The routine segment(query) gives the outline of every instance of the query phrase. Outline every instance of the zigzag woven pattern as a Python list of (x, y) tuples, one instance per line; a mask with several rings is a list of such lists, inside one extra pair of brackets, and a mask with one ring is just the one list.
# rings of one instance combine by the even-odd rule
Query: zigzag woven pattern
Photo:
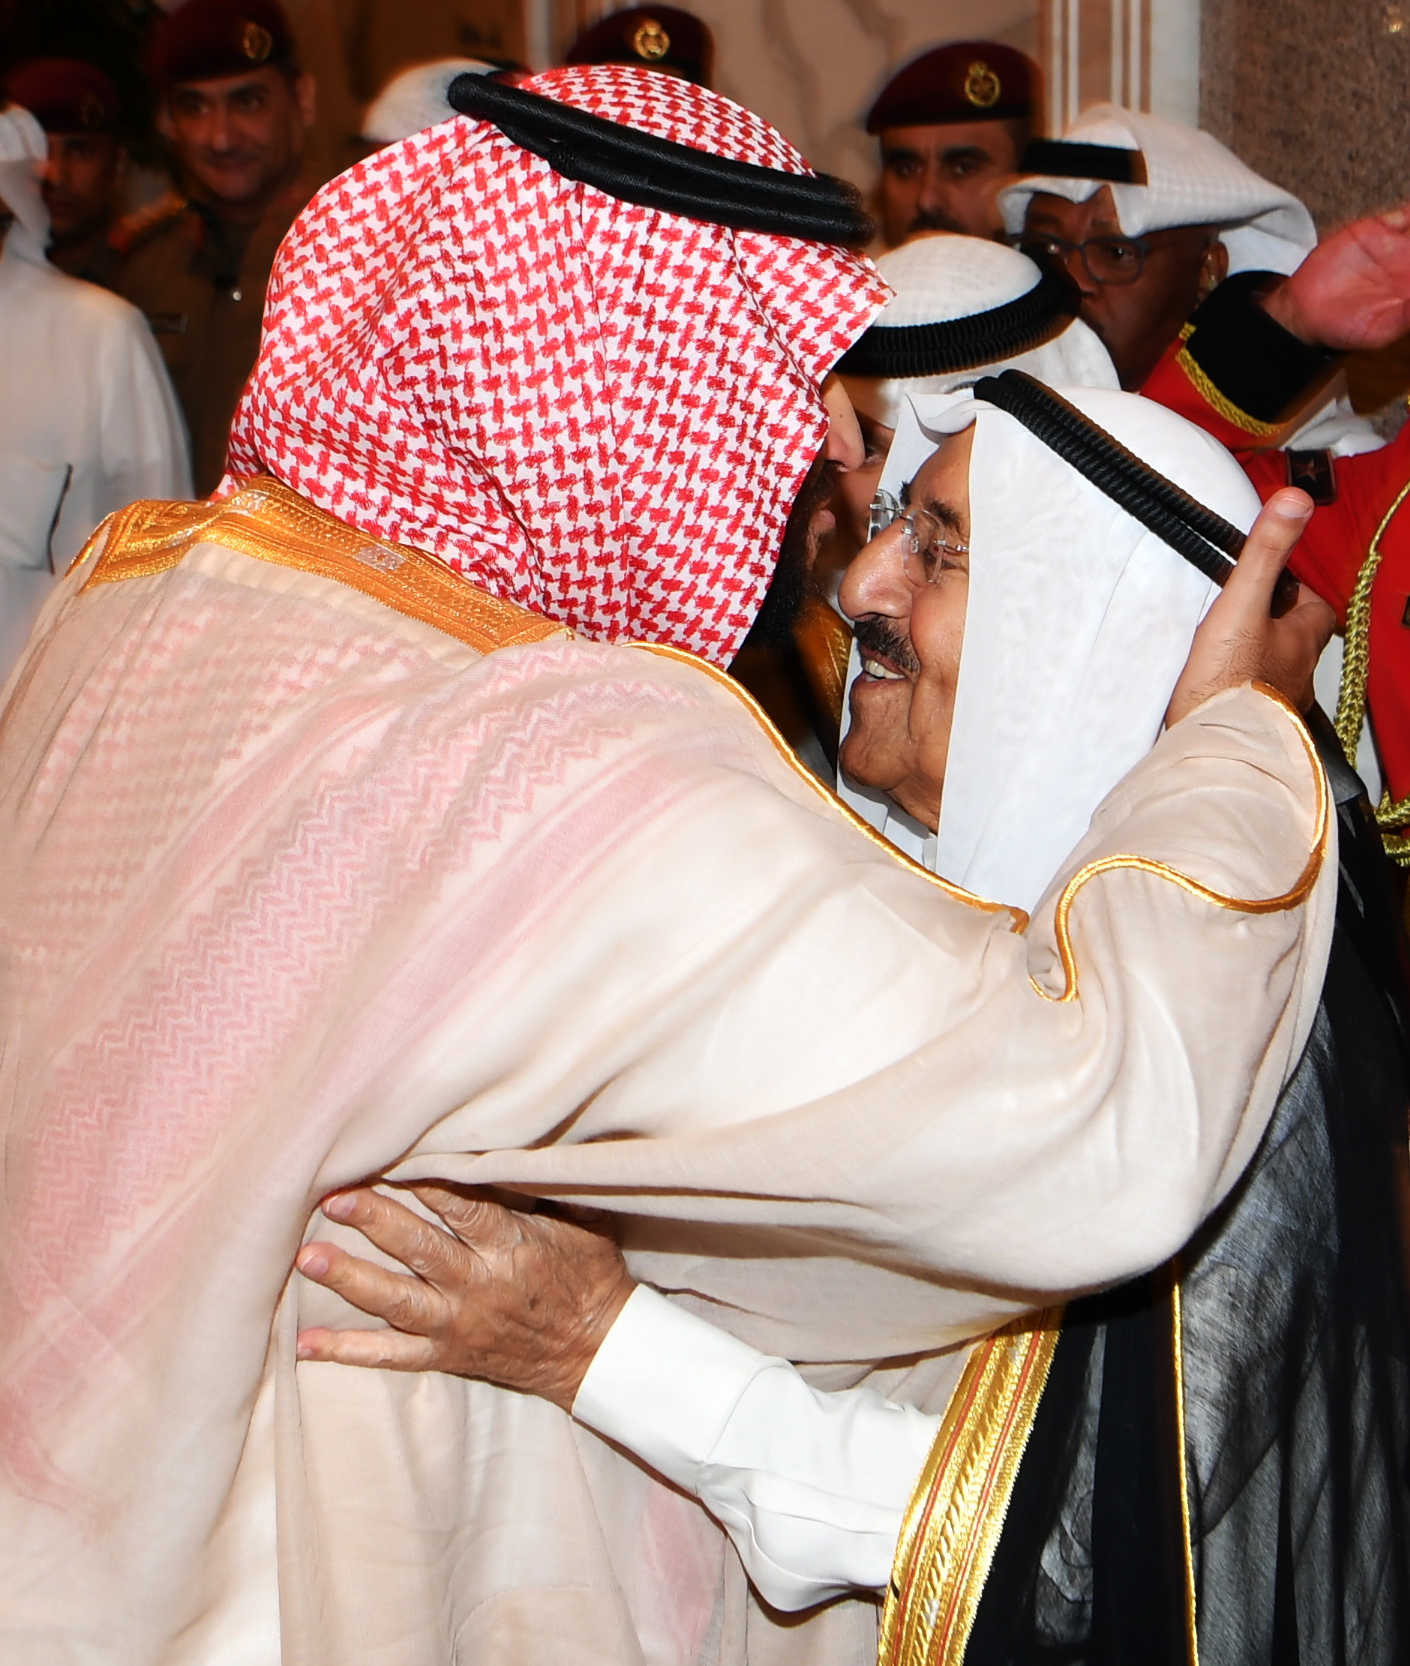
[[(308, 1186), (355, 1097), (443, 1000), (451, 973), (435, 974), (425, 948), (453, 917), (456, 1001), (493, 979), (503, 957), (627, 829), (631, 816), (657, 816), (689, 777), (691, 756), (718, 746), (709, 683), (624, 650), (605, 676), (596, 650), (561, 639), (489, 655), (472, 675), (447, 676), (416, 649), (349, 619), (330, 632), (327, 610), (278, 593), (244, 593), (233, 612), (223, 586), (180, 568), (159, 580), (98, 589), (97, 604), (134, 613), (63, 714), (16, 814), (31, 858), (0, 946), (15, 991), (43, 1018), (24, 1049), (45, 1083), (5, 1151), (6, 1186), (29, 1207), (10, 1216), (0, 1262), (0, 1456), (33, 1495), (65, 1500), (73, 1484), (47, 1458), (44, 1434), (96, 1358), (117, 1360), (179, 1284), (232, 1138), (258, 1152), (271, 1197), (292, 1184), (306, 1213)], [(307, 1067), (300, 1040), (327, 1036), (331, 1013), (360, 1013), (358, 1039), (322, 1065), (325, 1102), (279, 1112), (279, 1127), (248, 1120), (248, 1107), (281, 1101), (270, 1084)], [(370, 963), (389, 969), (375, 991), (359, 986)], [(411, 983), (394, 997), (386, 979)]]

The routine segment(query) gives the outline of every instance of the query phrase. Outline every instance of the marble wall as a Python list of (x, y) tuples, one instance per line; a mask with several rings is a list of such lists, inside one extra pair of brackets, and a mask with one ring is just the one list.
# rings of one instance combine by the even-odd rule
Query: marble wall
[(1323, 229), (1410, 195), (1410, 4), (1403, 0), (1203, 0), (1201, 123), (1232, 147), (1249, 165), (1300, 195)]

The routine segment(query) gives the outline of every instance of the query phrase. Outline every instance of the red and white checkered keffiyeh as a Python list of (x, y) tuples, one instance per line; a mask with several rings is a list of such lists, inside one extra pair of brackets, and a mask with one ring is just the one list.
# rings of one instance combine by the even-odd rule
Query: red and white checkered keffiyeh
[[(459, 117), (379, 152), (320, 191), (288, 235), (272, 275), (260, 359), (234, 422), (227, 483), (263, 469), (363, 531), (427, 550), (482, 587), (602, 640), (648, 638), (728, 663), (753, 620), (772, 572), (790, 507), (827, 430), (817, 384), (889, 295), (869, 263), (840, 248), (728, 229), (625, 203), (563, 177), (487, 124)], [(597, 65), (549, 72), (525, 82), (530, 89), (606, 118), (725, 157), (806, 173), (801, 156), (761, 119), (713, 92), (647, 70)]]

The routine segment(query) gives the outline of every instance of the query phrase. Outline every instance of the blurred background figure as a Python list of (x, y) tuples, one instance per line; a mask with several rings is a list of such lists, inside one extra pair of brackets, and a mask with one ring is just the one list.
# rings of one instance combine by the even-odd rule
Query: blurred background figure
[(144, 312), (162, 350), (190, 429), (196, 492), (204, 498), (221, 480), (233, 411), (257, 355), (265, 293), (277, 246), (319, 182), (303, 172), (305, 137), (315, 115), (315, 81), (301, 70), (290, 22), (277, 0), (187, 0), (160, 23), (151, 42), (150, 63), (160, 98), (159, 126), (170, 145), (179, 189), (122, 224), (117, 237), (127, 257), (121, 292)]
[(362, 124), (362, 137), (370, 146), (379, 147), (401, 140), (456, 115), (445, 96), (451, 83), (462, 74), (494, 74), (494, 66), (476, 59), (448, 58), (410, 68), (393, 77), (368, 108)]
[(943, 231), (998, 238), (1005, 232), (997, 192), (1018, 169), (1038, 116), (1039, 69), (1024, 53), (995, 42), (967, 41), (938, 46), (905, 67), (887, 83), (867, 114), (866, 130), (879, 138), (882, 170), (878, 190), (879, 219), (886, 246), (892, 249), (920, 231)]
[(0, 109), (0, 227), (5, 228), (0, 264), (0, 680), (7, 676), (51, 587), (104, 516), (138, 498), (190, 497), (190, 480), (180, 416), (153, 339), (136, 310), (110, 293), (57, 271), (44, 257), (49, 224), (40, 184), (49, 157), (45, 134), (35, 118), (16, 104)]
[(3, 91), (12, 101), (30, 111), (47, 136), (48, 160), (42, 188), (52, 230), (47, 257), (60, 271), (115, 291), (120, 288), (122, 257), (111, 240), (130, 161), (120, 135), (121, 103), (115, 83), (98, 66), (74, 59), (50, 58), (24, 63), (5, 78)]
[(711, 86), (715, 51), (713, 34), (705, 24), (690, 13), (674, 7), (641, 6), (616, 12), (585, 29), (568, 49), (564, 61), (569, 65), (630, 64), (671, 74), (707, 87)]

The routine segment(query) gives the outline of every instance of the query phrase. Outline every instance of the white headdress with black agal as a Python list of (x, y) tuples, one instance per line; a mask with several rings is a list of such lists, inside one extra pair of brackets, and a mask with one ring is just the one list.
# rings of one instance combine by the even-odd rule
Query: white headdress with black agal
[(1006, 228), (1012, 235), (1022, 231), (1030, 197), (1041, 192), (1083, 203), (1105, 186), (1110, 186), (1122, 231), (1133, 237), (1182, 225), (1217, 224), (1229, 253), (1230, 271), (1259, 270), (1291, 274), (1318, 240), (1310, 213), (1295, 196), (1255, 173), (1209, 133), (1158, 116), (1104, 103), (1086, 110), (1070, 125), (1060, 142), (1037, 141), (1025, 159), (1036, 171), (999, 193)]
[[(1258, 496), (1231, 455), (1200, 429), (1151, 401), (1117, 391), (1068, 388), (1060, 397), (1139, 462), (1133, 471), (1119, 462), (1101, 484), (1008, 411), (972, 394), (953, 393), (910, 401), (882, 477), (883, 487), (897, 493), (947, 436), (976, 424), (970, 467), (970, 564), (964, 637), (938, 831), (931, 836), (878, 795), (850, 789), (844, 796), (893, 841), (942, 876), (984, 897), (1032, 910), (1083, 835), (1102, 800), (1154, 744), (1197, 626), (1219, 587), (1193, 559), (1203, 543), (1205, 566), (1228, 570), (1222, 550), (1250, 528), (1259, 510)], [(1109, 494), (1135, 482), (1129, 509)], [(1150, 530), (1165, 515), (1163, 534)]]
[(362, 125), (362, 138), (380, 145), (392, 143), (453, 118), (458, 113), (450, 104), (448, 94), (451, 84), (463, 74), (489, 75), (495, 67), (483, 61), (463, 58), (448, 58), (413, 66), (400, 72), (385, 85), (367, 109)]
[(40, 175), (48, 154), (47, 140), (41, 125), (29, 111), (13, 103), (0, 109), (0, 202), (15, 218), (3, 242), (6, 255), (44, 265), (51, 220), (41, 194)]
[(1008, 366), (1024, 369), (1049, 384), (1118, 387), (1117, 376), (1101, 340), (1075, 316), (1079, 297), (1059, 274), (1044, 274), (1026, 255), (990, 240), (955, 234), (939, 234), (918, 239), (880, 257), (876, 266), (896, 294), (881, 315), (837, 365), (855, 405), (875, 420), (895, 429), (906, 395), (938, 393), (969, 385), (980, 376)]

